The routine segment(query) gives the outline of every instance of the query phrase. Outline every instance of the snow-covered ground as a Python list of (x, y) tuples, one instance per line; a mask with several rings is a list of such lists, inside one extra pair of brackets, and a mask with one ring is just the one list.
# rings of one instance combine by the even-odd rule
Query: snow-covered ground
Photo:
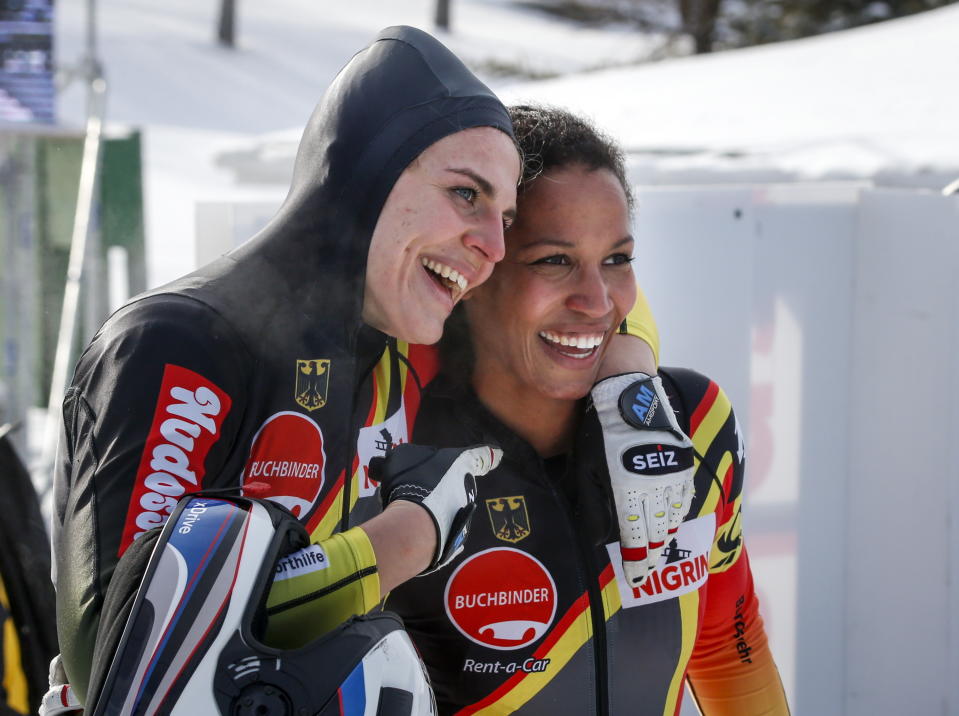
[[(431, 29), (432, 0), (358, 0), (347, 3), (320, 3), (310, 0), (272, 0), (268, 3), (238, 3), (238, 50), (224, 50), (213, 41), (218, 0), (166, 0), (102, 0), (97, 3), (98, 46), (109, 84), (108, 122), (137, 127), (143, 131), (148, 271), (150, 285), (162, 283), (193, 268), (196, 201), (240, 200), (255, 197), (277, 202), (284, 194), (282, 185), (238, 187), (233, 173), (217, 167), (215, 159), (223, 150), (254, 141), (262, 133), (291, 128), (286, 145), (294, 145), (305, 122), (334, 74), (383, 27), (398, 23)], [(626, 63), (658, 50), (663, 40), (620, 29), (587, 30), (494, 0), (459, 0), (453, 3), (453, 32), (442, 39), (475, 67), (510, 66), (530, 73), (565, 72)], [(55, 47), (59, 65), (76, 64), (84, 52), (87, 3), (82, 0), (64, 0), (57, 5)], [(59, 121), (69, 126), (82, 127), (85, 108), (85, 90), (76, 82), (59, 95)], [(285, 161), (291, 162), (292, 148), (287, 148)]]
[[(632, 151), (634, 177), (642, 183), (707, 183), (732, 181), (860, 178), (937, 187), (959, 175), (959, 142), (955, 130), (959, 106), (959, 5), (865, 28), (778, 45), (629, 66), (622, 65), (662, 51), (665, 38), (644, 36), (625, 27), (585, 29), (500, 0), (455, 0), (452, 33), (440, 35), (508, 101), (531, 99), (567, 106), (589, 114)], [(400, 23), (431, 29), (432, 0), (354, 0), (348, 3), (318, 3), (312, 0), (272, 0), (268, 3), (239, 3), (238, 50), (223, 50), (213, 42), (218, 0), (101, 0), (97, 4), (99, 49), (109, 83), (108, 120), (143, 130), (149, 275), (154, 285), (193, 268), (195, 202), (257, 198), (278, 202), (299, 131), (334, 73), (383, 26)], [(76, 63), (83, 51), (86, 1), (63, 0), (57, 4), (56, 49), (60, 64)], [(259, 183), (238, 183), (236, 167), (216, 158), (251, 146), (262, 173)], [(59, 118), (66, 125), (81, 126), (84, 108), (83, 89), (75, 83), (60, 95)], [(495, 66), (536, 73), (576, 73), (549, 80), (523, 82), (489, 72)]]
[(925, 183), (923, 175), (959, 177), (959, 140), (955, 128), (959, 115), (959, 5), (898, 20), (802, 40), (563, 78), (505, 90), (506, 100), (527, 96), (589, 113), (633, 151), (645, 169), (643, 179), (657, 183), (689, 183), (696, 171), (712, 179), (723, 173), (741, 175), (758, 170), (775, 170), (801, 179), (886, 178), (897, 183)]
[[(113, 120), (143, 126), (174, 126), (221, 131), (256, 133), (302, 125), (334, 74), (384, 26), (407, 23), (430, 31), (433, 0), (357, 0), (341, 3), (306, 0), (272, 0), (268, 2), (238, 2), (238, 50), (221, 49), (213, 40), (219, 0), (99, 0), (97, 10), (101, 54), (111, 86), (110, 115)], [(439, 36), (472, 66), (508, 65), (537, 73), (561, 73), (623, 63), (647, 56), (661, 41), (620, 28), (585, 30), (530, 10), (518, 9), (501, 0), (455, 0), (452, 4), (452, 34)], [(59, 61), (70, 63), (83, 51), (86, 0), (63, 0), (57, 4), (56, 48)], [(76, 123), (82, 119), (82, 93), (75, 91), (61, 95), (59, 108), (62, 121)]]

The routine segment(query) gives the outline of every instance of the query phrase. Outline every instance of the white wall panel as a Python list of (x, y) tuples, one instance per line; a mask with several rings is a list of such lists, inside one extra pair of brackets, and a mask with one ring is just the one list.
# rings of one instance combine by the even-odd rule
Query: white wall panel
[(748, 188), (677, 187), (639, 189), (637, 271), (660, 324), (664, 363), (695, 367), (720, 382), (731, 396), (749, 441), (744, 526), (770, 637), (796, 715), (899, 716), (903, 714), (959, 714), (959, 434), (959, 199), (915, 192), (872, 190), (860, 185), (791, 185)]
[(847, 547), (849, 557), (847, 609), (847, 715), (854, 716), (881, 714), (959, 714), (956, 616), (959, 605), (956, 517), (959, 512), (956, 490), (959, 473), (956, 445), (959, 434), (959, 401), (956, 298), (959, 279), (959, 197), (877, 190), (863, 194), (859, 219), (851, 402), (849, 492)]

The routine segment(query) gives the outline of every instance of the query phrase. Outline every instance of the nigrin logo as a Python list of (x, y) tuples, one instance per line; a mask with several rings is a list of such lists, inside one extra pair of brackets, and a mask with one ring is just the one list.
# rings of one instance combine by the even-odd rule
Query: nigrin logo
[(709, 573), (709, 556), (715, 531), (715, 515), (711, 513), (698, 518), (682, 523), (676, 536), (665, 549), (656, 568), (638, 588), (627, 583), (623, 574), (619, 542), (606, 545), (616, 577), (623, 607), (627, 608), (672, 599), (700, 588), (707, 580)]
[(359, 462), (358, 489), (358, 497), (369, 497), (375, 494), (379, 484), (369, 476), (369, 462), (373, 457), (382, 456), (390, 449), (404, 443), (408, 442), (408, 435), (405, 406), (401, 404), (398, 409), (380, 422), (362, 427), (359, 432), (357, 446)]

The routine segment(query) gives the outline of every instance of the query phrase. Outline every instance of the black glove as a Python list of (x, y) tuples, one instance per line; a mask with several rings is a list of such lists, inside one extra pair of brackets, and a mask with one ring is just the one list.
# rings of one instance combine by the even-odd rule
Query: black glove
[(472, 515), (476, 508), (477, 489), (475, 478), (486, 474), (498, 465), (502, 457), (502, 451), (485, 444), (468, 448), (439, 448), (410, 444), (400, 444), (385, 457), (372, 458), (369, 465), (371, 477), (380, 482), (380, 498), (384, 508), (394, 500), (406, 500), (421, 505), (430, 514), (437, 532), (437, 548), (430, 565), (422, 574), (429, 573), (447, 564), (462, 550)]

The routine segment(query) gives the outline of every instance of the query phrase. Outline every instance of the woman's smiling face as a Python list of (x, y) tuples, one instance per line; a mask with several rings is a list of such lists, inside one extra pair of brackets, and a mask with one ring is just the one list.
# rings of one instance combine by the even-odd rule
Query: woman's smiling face
[(427, 148), (399, 177), (382, 209), (371, 240), (366, 275), (363, 315), (365, 323), (409, 343), (432, 344), (441, 337), (444, 323), (458, 300), (469, 290), (485, 281), (504, 254), (504, 227), (515, 213), (516, 187), (520, 170), (519, 155), (510, 137), (496, 128), (483, 127), (465, 130), (446, 137)]
[(630, 264), (633, 248), (629, 207), (625, 192), (615, 175), (607, 169), (592, 170), (577, 164), (549, 171), (535, 179), (520, 199), (516, 221), (506, 235), (506, 256), (486, 283), (471, 294), (465, 306), (476, 359), (474, 377), (494, 376), (518, 398), (535, 395), (572, 400), (585, 396), (595, 381), (600, 362), (611, 337), (633, 305), (637, 292)]

